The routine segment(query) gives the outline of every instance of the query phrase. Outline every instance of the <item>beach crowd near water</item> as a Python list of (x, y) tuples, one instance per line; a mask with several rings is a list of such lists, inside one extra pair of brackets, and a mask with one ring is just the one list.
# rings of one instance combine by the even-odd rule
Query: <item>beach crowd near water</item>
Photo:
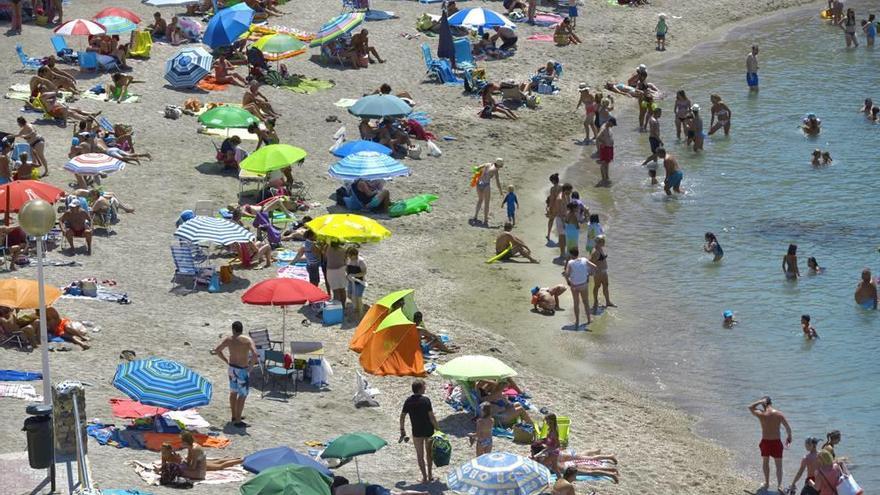
[[(614, 195), (622, 160), (615, 139), (629, 133), (648, 136), (637, 163), (647, 171), (649, 193), (671, 203), (688, 197), (689, 160), (715, 151), (706, 141), (738, 139), (734, 121), (750, 120), (749, 112), (728, 105), (723, 94), (693, 95), (686, 88), (661, 88), (649, 76), (648, 64), (638, 64), (624, 80), (589, 83), (576, 65), (549, 60), (520, 82), (501, 77), (503, 64), (531, 48), (523, 31), (576, 51), (592, 4), (570, 0), (557, 13), (536, 9), (537, 0), (458, 6), (452, 0), (433, 7), (428, 30), (415, 34), (364, 29), (370, 5), (353, 4), (315, 33), (279, 28), (301, 12), (295, 1), (193, 2), (153, 1), (187, 11), (174, 16), (140, 5), (137, 13), (105, 2), (71, 7), (59, 1), (12, 0), (5, 11), (10, 21), (6, 46), (46, 24), (81, 44), (78, 62), (70, 63), (71, 47), (34, 59), (17, 47), (23, 71), (8, 74), (8, 97), (22, 112), (3, 119), (0, 161), (3, 273), (0, 283), (1, 396), (38, 402), (35, 388), (20, 388), (17, 372), (37, 369), (39, 352), (50, 347), (57, 362), (74, 345), (116, 368), (115, 376), (102, 376), (101, 394), (121, 396), (128, 413), (112, 408), (118, 424), (94, 419), (88, 428), (93, 451), (133, 445), (132, 436), (154, 438), (134, 468), (108, 478), (164, 494), (175, 488), (240, 490), (245, 494), (302, 493), (312, 495), (422, 495), (451, 491), (476, 495), (517, 494), (635, 493), (646, 487), (627, 488), (627, 456), (594, 438), (574, 440), (575, 412), (559, 408), (506, 363), (503, 342), (477, 348), (464, 331), (450, 338), (445, 312), (428, 302), (416, 309), (420, 291), (441, 282), (422, 272), (386, 283), (393, 257), (431, 246), (401, 247), (394, 256), (377, 247), (400, 229), (408, 233), (443, 208), (445, 198), (424, 194), (406, 198), (401, 182), (471, 137), (439, 119), (473, 119), (475, 126), (512, 125), (542, 112), (583, 111), (581, 146), (594, 161), (595, 185), (565, 180), (566, 174), (535, 167), (523, 173), (524, 157), (491, 145), (443, 179), (470, 183), (458, 196), (468, 217), (451, 220), (442, 235), (483, 237), (485, 265), (516, 273), (518, 257), (552, 274), (558, 283), (528, 287), (531, 311), (591, 339), (594, 322), (638, 309), (611, 301), (615, 238), (592, 192)], [(824, 432), (804, 432), (789, 421), (769, 395), (742, 407), (759, 420), (762, 480), (758, 493), (861, 494), (846, 457), (835, 452), (845, 437), (834, 423)], [(288, 408), (285, 417), (296, 417), (304, 373), (310, 372), (312, 392), (323, 394), (331, 377), (330, 362), (349, 368), (352, 358), (330, 358), (331, 352), (236, 316), (239, 303), (284, 308), (284, 322), (300, 320), (298, 331), (313, 332), (321, 324), (350, 334), (327, 348), (355, 356), (355, 409), (347, 392), (312, 406), (298, 433), (309, 448), (306, 461), (289, 461), (257, 449), (290, 442), (271, 425), (256, 431), (268, 409)], [(154, 305), (149, 313), (187, 312), (204, 328), (205, 335), (152, 344), (136, 352), (106, 347), (114, 317), (102, 315), (99, 302)], [(304, 149), (284, 144), (294, 135), (313, 134), (294, 123), (307, 115), (290, 100), (335, 91), (336, 103), (311, 111), (331, 127), (341, 123), (333, 113), (345, 109), (356, 118), (337, 131), (329, 175), (337, 180), (326, 197), (309, 194)], [(441, 57), (424, 63), (438, 81), (463, 85), (466, 99), (438, 103), (385, 68), (417, 51), (393, 45), (418, 36), (454, 50), (453, 33), (469, 41), (470, 69)], [(172, 223), (175, 237), (161, 245), (167, 272), (191, 277), (185, 285), (153, 284), (154, 294), (124, 291), (103, 264), (150, 271), (136, 258), (142, 241), (119, 245), (130, 221), (147, 237), (163, 235)], [(49, 271), (68, 270), (80, 278), (61, 289), (49, 287), (47, 309), (35, 291), (36, 244), (22, 213), (31, 200), (46, 200), (59, 215), (46, 259)], [(878, 25), (874, 15), (831, 0), (820, 16), (843, 31), (847, 50), (873, 48)], [(195, 119), (217, 140), (195, 178), (144, 179), (191, 158), (196, 149), (181, 148), (182, 122)], [(204, 400), (184, 404), (167, 383), (148, 393), (124, 386), (141, 361), (185, 374)], [(811, 112), (795, 123), (805, 136), (803, 155), (790, 159), (817, 168), (832, 166), (832, 150), (811, 145), (822, 133), (822, 116)], [(671, 51), (679, 17), (660, 12), (644, 31), (642, 51)], [(868, 267), (852, 276), (854, 311), (877, 311), (877, 279)], [(408, 449), (378, 466), (408, 480), (394, 485), (383, 474), (352, 472), (347, 462), (384, 449)], [(348, 431), (321, 431), (336, 408), (353, 416), (378, 402), (396, 400), (393, 413), (354, 420)], [(767, 54), (755, 43), (743, 57), (743, 89), (760, 103), (760, 75)], [(248, 16), (243, 29), (215, 46), (207, 41), (219, 31), (187, 19), (217, 19), (234, 11)], [(319, 65), (335, 67), (326, 81), (292, 73), (288, 67), (317, 40)], [(726, 270), (723, 225), (705, 225), (701, 251)], [(836, 334), (803, 310), (799, 324), (804, 339), (820, 344)], [(782, 257), (780, 278), (793, 285), (802, 277), (797, 244), (791, 243)], [(105, 7), (107, 23), (131, 24), (129, 42), (100, 23), (66, 17), (71, 10), (86, 16)], [(852, 118), (880, 122), (880, 110), (869, 96), (854, 95)], [(796, 473), (783, 477), (783, 455), (803, 437), (805, 452)], [(146, 92), (165, 95), (157, 116), (137, 118)], [(734, 333), (740, 320), (732, 307), (710, 325)], [(807, 253), (806, 274), (830, 278), (818, 253)], [(232, 436), (255, 448), (220, 457), (213, 448), (230, 444)], [(228, 412), (222, 397), (200, 373), (228, 380)], [(212, 315), (194, 302), (204, 297), (231, 297)], [(479, 24), (456, 24), (455, 15), (482, 7)], [(267, 406), (253, 395), (272, 394), (280, 380), (285, 400)], [(441, 397), (462, 419), (442, 418), (432, 403)], [(507, 18), (489, 25), (491, 6), (522, 22), (516, 30)], [(509, 479), (480, 478), (479, 470), (509, 469)], [(466, 110), (454, 116), (422, 110), (459, 104)], [(204, 53), (210, 60), (192, 84), (185, 82)], [(536, 31), (541, 16), (555, 16), (551, 34)], [(16, 423), (22, 416), (18, 402), (2, 408)], [(641, 9), (649, 2), (619, 0), (614, 7)], [(130, 172), (150, 183), (120, 187)], [(174, 410), (189, 410), (194, 417), (159, 420)], [(255, 199), (244, 194), (248, 179), (260, 183)], [(395, 399), (374, 394), (372, 385), (395, 390)], [(93, 73), (79, 68), (88, 53), (96, 61)], [(88, 311), (72, 305), (80, 298), (95, 298)], [(540, 173), (542, 204), (530, 188)], [(543, 214), (536, 231), (524, 212)], [(182, 365), (194, 353), (204, 354), (192, 369)], [(683, 487), (664, 486), (654, 491), (691, 493)], [(145, 65), (167, 51), (168, 63)], [(99, 479), (106, 462), (89, 466)], [(210, 412), (213, 427), (192, 408)], [(196, 183), (209, 175), (223, 186)], [(165, 69), (168, 85), (154, 86)], [(202, 102), (219, 94), (224, 104)], [(492, 63), (491, 79), (479, 65)], [(42, 24), (22, 26), (25, 17)]]

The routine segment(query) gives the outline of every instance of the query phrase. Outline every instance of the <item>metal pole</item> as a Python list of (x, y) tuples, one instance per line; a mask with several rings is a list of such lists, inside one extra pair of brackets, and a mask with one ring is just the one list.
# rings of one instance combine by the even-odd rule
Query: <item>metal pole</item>
[(46, 316), (45, 289), (43, 269), (43, 236), (38, 236), (36, 240), (37, 262), (37, 270), (39, 305), (40, 314), (39, 316), (41, 345), (42, 365), (42, 373), (44, 404), (48, 405), (52, 405), (51, 381), (49, 363), (49, 347), (47, 323)]
[(89, 476), (87, 460), (84, 450), (84, 442), (82, 438), (82, 431), (78, 406), (78, 397), (77, 390), (84, 393), (81, 387), (78, 389), (74, 389), (73, 396), (73, 404), (75, 424), (75, 436), (77, 448), (78, 460), (78, 465), (80, 477), (80, 485), (86, 489), (92, 488)]

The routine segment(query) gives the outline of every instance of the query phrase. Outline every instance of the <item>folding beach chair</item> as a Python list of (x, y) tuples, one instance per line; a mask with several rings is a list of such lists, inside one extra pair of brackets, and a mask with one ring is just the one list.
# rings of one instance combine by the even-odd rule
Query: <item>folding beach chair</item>
[(193, 283), (191, 291), (195, 291), (198, 283), (209, 284), (214, 271), (212, 267), (199, 266), (194, 256), (193, 251), (190, 247), (182, 244), (171, 245), (171, 253), (175, 266), (175, 270), (172, 283), (180, 276), (187, 276), (193, 278)]
[(81, 70), (88, 71), (97, 71), (99, 68), (99, 66), (96, 52), (90, 52), (86, 51), (81, 54), (78, 58), (79, 65)]
[(455, 64), (455, 68), (460, 70), (473, 69), (475, 66), (472, 51), (471, 42), (466, 38), (459, 38), (454, 41)]
[(426, 72), (431, 75), (437, 77), (439, 80), (439, 76), (436, 71), (439, 65), (439, 61), (433, 59), (429, 45), (426, 42), (421, 45), (422, 52), (426, 67)]
[(135, 32), (133, 45), (129, 50), (129, 57), (140, 58), (149, 58), (153, 42), (150, 31), (138, 30)]
[(261, 399), (265, 396), (267, 380), (272, 382), (273, 386), (272, 390), (276, 389), (275, 385), (279, 380), (283, 381), (285, 394), (288, 394), (288, 385), (290, 381), (295, 379), (296, 370), (292, 368), (288, 369), (284, 367), (284, 352), (268, 349), (264, 352), (263, 367), (263, 384), (261, 392)]
[(214, 202), (210, 200), (197, 200), (194, 207), (193, 211), (196, 216), (206, 216), (210, 217), (214, 216), (217, 212), (214, 206)]
[(64, 62), (71, 63), (75, 63), (78, 59), (79, 54), (75, 51), (69, 48), (64, 37), (59, 35), (55, 35), (50, 38), (51, 43), (55, 52), (56, 56)]
[(41, 59), (36, 58), (27, 56), (24, 52), (21, 44), (16, 44), (15, 49), (24, 70), (31, 71), (35, 71), (42, 67), (43, 64)]

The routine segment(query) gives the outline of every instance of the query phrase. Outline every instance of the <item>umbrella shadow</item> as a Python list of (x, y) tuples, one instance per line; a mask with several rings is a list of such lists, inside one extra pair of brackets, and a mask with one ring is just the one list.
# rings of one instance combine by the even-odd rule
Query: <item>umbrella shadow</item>
[(458, 438), (466, 438), (468, 434), (473, 433), (474, 427), (474, 420), (470, 413), (464, 412), (460, 412), (455, 414), (449, 415), (438, 421), (441, 430), (446, 434)]
[(341, 71), (346, 71), (351, 68), (338, 62), (340, 61), (320, 55), (312, 55), (309, 60), (319, 66), (330, 69)]
[(191, 88), (175, 88), (169, 84), (165, 84), (162, 88), (174, 91), (180, 93), (196, 95), (205, 95), (211, 92), (197, 87)]
[(205, 161), (193, 167), (199, 172), (206, 175), (214, 175), (221, 176), (236, 177), (236, 173), (230, 169), (225, 167), (216, 161)]
[(407, 483), (404, 481), (399, 481), (394, 485), (398, 490), (413, 491), (427, 492), (433, 495), (441, 494), (448, 491), (447, 483), (437, 480), (426, 483)]

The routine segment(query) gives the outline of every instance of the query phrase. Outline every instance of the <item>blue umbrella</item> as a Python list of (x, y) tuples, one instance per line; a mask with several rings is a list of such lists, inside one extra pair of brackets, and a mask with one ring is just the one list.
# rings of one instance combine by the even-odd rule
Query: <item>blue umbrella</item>
[(363, 97), (348, 109), (350, 114), (360, 117), (372, 118), (395, 117), (402, 117), (407, 115), (412, 112), (411, 106), (397, 96), (382, 94), (376, 94)]
[(331, 477), (333, 476), (328, 467), (308, 456), (285, 446), (271, 448), (258, 451), (245, 457), (242, 464), (243, 468), (250, 472), (257, 474), (267, 469), (277, 466), (289, 464), (294, 464), (312, 468), (325, 475)]
[(386, 179), (410, 174), (410, 169), (390, 156), (372, 151), (364, 151), (349, 155), (329, 167), (329, 176), (342, 180), (351, 181), (358, 179), (372, 180), (379, 179)]
[(254, 17), (255, 12), (243, 2), (231, 7), (220, 10), (209, 22), (205, 30), (202, 41), (211, 48), (216, 48), (230, 45), (249, 29)]
[(198, 47), (192, 47), (181, 50), (166, 62), (166, 69), (165, 78), (173, 88), (189, 88), (193, 87), (203, 78), (211, 72), (213, 57), (204, 48)]
[(392, 150), (384, 145), (372, 141), (360, 140), (346, 142), (332, 151), (332, 154), (338, 157), (343, 158), (352, 154), (364, 151), (371, 151), (388, 155), (392, 155)]
[(157, 358), (144, 359), (123, 363), (118, 366), (113, 381), (113, 385), (134, 400), (149, 405), (175, 410), (182, 410), (209, 404), (214, 390), (212, 384), (203, 377), (178, 362)]
[(542, 465), (534, 461), (514, 454), (502, 452), (493, 452), (478, 457), (460, 466), (447, 475), (447, 485), (451, 490), (468, 495), (536, 495), (546, 490), (550, 482), (550, 471)]
[(249, 231), (243, 227), (226, 219), (206, 216), (196, 216), (196, 217), (180, 225), (173, 235), (194, 243), (207, 242), (223, 245), (228, 245), (243, 242), (248, 242), (254, 240), (254, 235)]
[(491, 10), (479, 7), (477, 8), (470, 8), (458, 11), (449, 18), (449, 24), (455, 26), (462, 26), (478, 28), (489, 28), (499, 26), (504, 26), (514, 28), (515, 26), (511, 21), (504, 16)]

